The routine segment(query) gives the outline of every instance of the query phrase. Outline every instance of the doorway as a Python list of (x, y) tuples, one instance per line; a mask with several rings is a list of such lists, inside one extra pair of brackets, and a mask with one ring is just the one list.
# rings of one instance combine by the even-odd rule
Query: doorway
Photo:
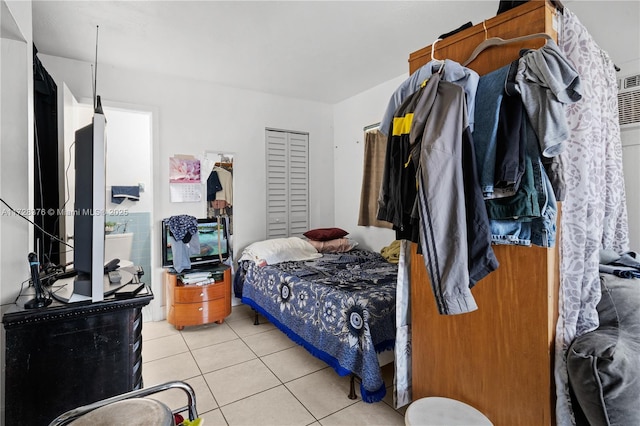
[[(153, 126), (153, 112), (143, 107), (114, 103), (103, 100), (102, 105), (106, 122), (105, 189), (105, 243), (117, 242), (115, 246), (121, 251), (109, 256), (121, 259), (121, 267), (131, 264), (141, 266), (144, 272), (142, 281), (148, 284), (156, 294), (162, 291), (161, 285), (155, 288), (152, 281), (154, 264), (153, 259), (155, 235), (153, 231), (153, 153), (152, 148)], [(75, 174), (74, 169), (74, 153), (73, 146), (76, 130), (91, 122), (93, 115), (93, 104), (89, 101), (77, 101), (67, 87), (63, 85), (64, 109), (64, 130), (62, 160), (61, 194), (65, 195), (61, 203), (65, 211), (73, 211)], [(63, 235), (69, 244), (73, 245), (73, 214), (65, 215)], [(155, 316), (151, 312), (160, 311), (160, 298), (156, 298), (143, 310), (144, 320), (150, 320)], [(115, 197), (113, 191), (116, 186), (119, 190), (123, 187), (137, 191), (139, 199)], [(73, 261), (72, 251), (67, 248), (64, 252), (64, 260), (68, 262)], [(127, 247), (122, 247), (121, 241), (128, 241)]]

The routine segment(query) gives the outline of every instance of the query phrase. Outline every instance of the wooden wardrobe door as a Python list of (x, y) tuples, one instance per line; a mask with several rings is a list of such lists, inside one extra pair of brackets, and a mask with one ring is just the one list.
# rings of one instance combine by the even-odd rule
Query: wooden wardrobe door
[[(496, 426), (533, 425), (555, 424), (555, 388), (553, 376), (554, 342), (559, 283), (558, 257), (559, 231), (555, 248), (508, 246), (493, 246), (500, 265), (498, 269), (471, 289), (479, 309), (470, 313), (445, 317), (438, 312), (422, 256), (417, 254), (414, 243), (411, 263), (411, 285), (413, 397), (440, 396), (456, 399), (474, 406), (488, 417)], [(434, 56), (439, 59), (447, 58), (463, 63), (479, 43), (485, 39), (485, 26), (489, 37), (510, 38), (544, 32), (557, 37), (554, 27), (555, 9), (545, 2), (531, 1), (437, 43)], [(517, 59), (521, 47), (539, 48), (546, 40), (541, 38), (517, 44), (489, 48), (468, 66), (482, 75), (499, 68)], [(429, 46), (410, 54), (410, 71), (413, 72), (430, 60), (431, 50)]]
[(414, 243), (411, 265), (412, 361), (412, 383), (414, 400), (428, 396), (440, 396), (452, 398), (470, 404), (482, 412), (496, 425), (551, 425), (555, 416), (555, 396), (553, 374), (553, 343), (557, 309), (558, 280), (557, 273), (557, 250), (537, 247), (493, 246), (501, 267), (471, 289), (479, 309), (463, 315), (447, 316), (439, 315), (421, 254), (417, 256)]

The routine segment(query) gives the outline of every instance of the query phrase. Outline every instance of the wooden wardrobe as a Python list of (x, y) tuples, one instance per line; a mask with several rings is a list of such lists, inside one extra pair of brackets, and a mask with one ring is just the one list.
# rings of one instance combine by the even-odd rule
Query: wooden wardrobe
[[(413, 399), (429, 396), (442, 396), (462, 401), (479, 409), (497, 426), (533, 425), (537, 426), (555, 424), (555, 389), (553, 372), (555, 326), (558, 313), (559, 272), (558, 251), (560, 237), (559, 226), (555, 248), (494, 245), (494, 250), (500, 264), (498, 269), (471, 289), (479, 310), (466, 314), (450, 316), (439, 315), (422, 256), (415, 253), (417, 245), (413, 244), (411, 263), (412, 378)], [(435, 47), (434, 58), (449, 59), (463, 63), (486, 37), (511, 38), (545, 32), (557, 40), (556, 24), (559, 12), (547, 1), (531, 1), (438, 42)], [(506, 65), (516, 59), (522, 47), (537, 48), (545, 44), (543, 37), (528, 41), (491, 47), (482, 52), (468, 67), (482, 75)], [(409, 61), (411, 74), (431, 59), (431, 45), (410, 54)]]

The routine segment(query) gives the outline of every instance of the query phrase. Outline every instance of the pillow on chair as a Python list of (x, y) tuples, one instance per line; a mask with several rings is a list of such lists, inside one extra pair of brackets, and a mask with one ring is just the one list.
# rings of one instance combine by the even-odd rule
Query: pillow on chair
[(581, 424), (582, 413), (590, 425), (640, 425), (640, 279), (623, 279), (607, 274), (601, 274), (602, 297), (597, 307), (601, 323), (597, 329), (578, 337), (572, 342), (567, 355), (567, 365), (570, 385), (579, 407), (574, 406), (577, 425)]

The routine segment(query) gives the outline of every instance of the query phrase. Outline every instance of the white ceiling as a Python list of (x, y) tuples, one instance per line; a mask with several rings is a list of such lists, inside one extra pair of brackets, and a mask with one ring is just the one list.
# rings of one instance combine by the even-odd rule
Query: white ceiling
[[(98, 67), (108, 65), (181, 76), (280, 95), (330, 103), (338, 102), (407, 72), (409, 53), (430, 44), (439, 35), (470, 21), (474, 24), (496, 15), (499, 0), (434, 1), (98, 1), (33, 1), (33, 40), (40, 53), (94, 63), (96, 48), (96, 26), (99, 26), (98, 47)], [(640, 20), (639, 1), (614, 2), (606, 1), (569, 0), (564, 2), (592, 30), (587, 21), (591, 18), (594, 31), (611, 31), (610, 27), (600, 28), (603, 22), (614, 22), (622, 37), (632, 37), (631, 50), (615, 46), (618, 63), (640, 58), (638, 47)]]

